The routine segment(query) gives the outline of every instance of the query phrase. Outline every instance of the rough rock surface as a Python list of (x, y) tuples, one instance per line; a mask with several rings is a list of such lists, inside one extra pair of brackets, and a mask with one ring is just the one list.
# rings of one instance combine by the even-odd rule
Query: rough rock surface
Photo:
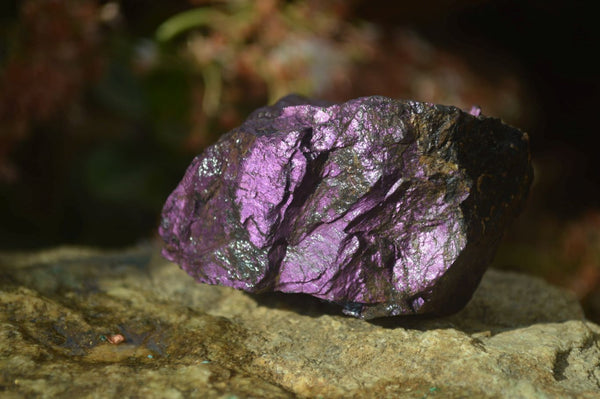
[[(329, 304), (306, 295), (267, 294), (255, 295), (220, 286), (199, 285), (147, 247), (124, 252), (105, 253), (90, 250), (64, 248), (35, 254), (0, 254), (0, 396), (9, 398), (36, 397), (68, 398), (86, 397), (207, 398), (286, 398), (290, 397), (365, 398), (597, 398), (600, 391), (600, 326), (584, 320), (580, 307), (571, 296), (539, 280), (517, 274), (488, 270), (469, 304), (460, 313), (444, 318), (390, 318), (369, 322), (337, 314)], [(118, 345), (109, 343), (107, 337), (121, 333), (126, 340)]]
[(495, 251), (507, 223), (520, 210), (532, 179), (527, 136), (497, 119), (480, 116), (477, 108), (470, 114), (453, 107), (367, 96), (341, 104), (326, 105), (291, 95), (272, 106), (257, 110), (246, 122), (194, 159), (183, 179), (165, 203), (160, 232), (166, 243), (164, 257), (176, 262), (200, 282), (224, 285), (252, 292), (277, 291), (308, 294), (344, 305), (345, 313), (367, 319), (382, 316), (431, 313), (448, 314), (461, 309), (470, 298)]

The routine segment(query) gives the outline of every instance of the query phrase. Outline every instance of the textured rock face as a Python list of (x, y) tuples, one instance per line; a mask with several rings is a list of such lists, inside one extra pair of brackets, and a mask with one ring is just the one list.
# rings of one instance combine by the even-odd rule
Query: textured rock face
[[(165, 398), (385, 398), (597, 398), (600, 387), (600, 326), (584, 320), (581, 309), (573, 297), (535, 278), (489, 269), (468, 305), (454, 316), (439, 318), (391, 318), (368, 322), (340, 315), (325, 303), (314, 298), (280, 294), (251, 295), (225, 287), (197, 284), (173, 265), (144, 249), (106, 253), (83, 249), (64, 248), (35, 254), (0, 255), (0, 396), (10, 398), (48, 397), (55, 398), (101, 398), (124, 397)], [(120, 334), (126, 339), (119, 345), (109, 343), (108, 337)]]
[(492, 257), (506, 225), (522, 205), (532, 179), (527, 136), (495, 119), (472, 115), (456, 108), (380, 97), (365, 97), (342, 104), (328, 105), (293, 96), (285, 98), (273, 106), (259, 109), (241, 126), (224, 136), (219, 142), (194, 159), (181, 182), (166, 202), (159, 231), (166, 243), (163, 254), (201, 282), (229, 286), (251, 292), (280, 291), (290, 293), (304, 293), (343, 305), (346, 313), (366, 319), (382, 316), (431, 313), (444, 314), (458, 311), (469, 300)]

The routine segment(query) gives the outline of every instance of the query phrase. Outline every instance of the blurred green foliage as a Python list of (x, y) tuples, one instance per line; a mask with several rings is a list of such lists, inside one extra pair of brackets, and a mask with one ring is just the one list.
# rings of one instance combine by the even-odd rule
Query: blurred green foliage
[[(154, 234), (163, 201), (183, 174), (192, 157), (226, 131), (239, 124), (250, 111), (292, 90), (310, 95), (325, 90), (366, 54), (372, 39), (367, 26), (345, 21), (350, 2), (245, 0), (201, 1), (196, 7), (184, 1), (159, 1), (148, 4), (132, 1), (60, 0), (28, 0), (3, 3), (0, 18), (3, 22), (0, 47), (0, 250), (44, 246), (68, 243), (99, 245), (125, 245)], [(316, 59), (327, 60), (315, 70)]]
[(163, 200), (192, 155), (181, 146), (189, 129), (188, 113), (190, 109), (189, 75), (183, 65), (172, 63), (142, 72), (136, 69), (136, 54), (143, 39), (129, 34), (126, 23), (118, 13), (110, 20), (102, 20), (107, 4), (101, 5), (93, 1), (36, 0), (22, 2), (12, 15), (3, 14), (8, 22), (2, 46), (0, 113), (0, 246), (7, 249), (47, 246), (66, 242), (96, 245), (123, 245), (151, 235)]

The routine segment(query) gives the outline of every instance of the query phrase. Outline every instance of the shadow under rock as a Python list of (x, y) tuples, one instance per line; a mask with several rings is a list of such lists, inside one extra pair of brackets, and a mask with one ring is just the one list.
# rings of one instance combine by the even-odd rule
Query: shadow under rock
[[(258, 305), (273, 309), (286, 310), (305, 316), (316, 318), (324, 315), (335, 316), (352, 320), (356, 318), (342, 313), (343, 306), (336, 303), (317, 298), (307, 294), (298, 294), (278, 292), (269, 292), (260, 294), (244, 293), (252, 298)], [(438, 317), (430, 315), (409, 315), (405, 316), (384, 317), (368, 320), (364, 320), (364, 322), (380, 326), (386, 328), (400, 328), (420, 330), (426, 330), (440, 328), (456, 328), (456, 325), (449, 320), (448, 317)]]
[[(580, 306), (574, 296), (537, 278), (515, 273), (497, 271), (492, 269), (487, 271), (472, 299), (462, 310), (452, 315), (440, 317), (432, 315), (411, 315), (379, 318), (364, 321), (373, 325), (391, 329), (400, 328), (418, 330), (448, 329), (453, 328), (469, 334), (480, 333), (495, 334), (504, 331), (522, 328), (541, 323), (557, 323), (573, 320), (582, 320), (584, 316)], [(286, 309), (305, 316), (316, 317), (324, 315), (337, 316), (351, 320), (354, 318), (342, 314), (342, 306), (319, 299), (306, 294), (287, 294), (278, 292), (259, 294), (248, 294), (258, 305), (276, 309)]]
[(263, 306), (274, 309), (288, 310), (301, 315), (312, 317), (318, 317), (323, 315), (340, 316), (344, 316), (342, 313), (342, 306), (335, 303), (320, 299), (307, 294), (275, 292), (261, 293), (263, 294), (244, 293), (252, 298), (259, 306)]

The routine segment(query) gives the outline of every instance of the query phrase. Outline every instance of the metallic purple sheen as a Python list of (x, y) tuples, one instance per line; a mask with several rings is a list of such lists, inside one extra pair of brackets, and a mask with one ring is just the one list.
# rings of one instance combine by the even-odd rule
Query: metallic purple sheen
[(361, 98), (340, 104), (329, 104), (289, 95), (274, 105), (256, 110), (248, 119), (194, 159), (184, 177), (165, 204), (159, 231), (166, 244), (162, 255), (175, 262), (199, 282), (223, 285), (251, 292), (277, 291), (307, 294), (343, 305), (345, 313), (362, 318), (426, 313), (447, 314), (459, 310), (470, 299), (494, 253), (506, 225), (521, 208), (532, 179), (527, 136), (495, 119), (481, 116), (478, 108), (465, 113), (457, 108), (375, 96)]

